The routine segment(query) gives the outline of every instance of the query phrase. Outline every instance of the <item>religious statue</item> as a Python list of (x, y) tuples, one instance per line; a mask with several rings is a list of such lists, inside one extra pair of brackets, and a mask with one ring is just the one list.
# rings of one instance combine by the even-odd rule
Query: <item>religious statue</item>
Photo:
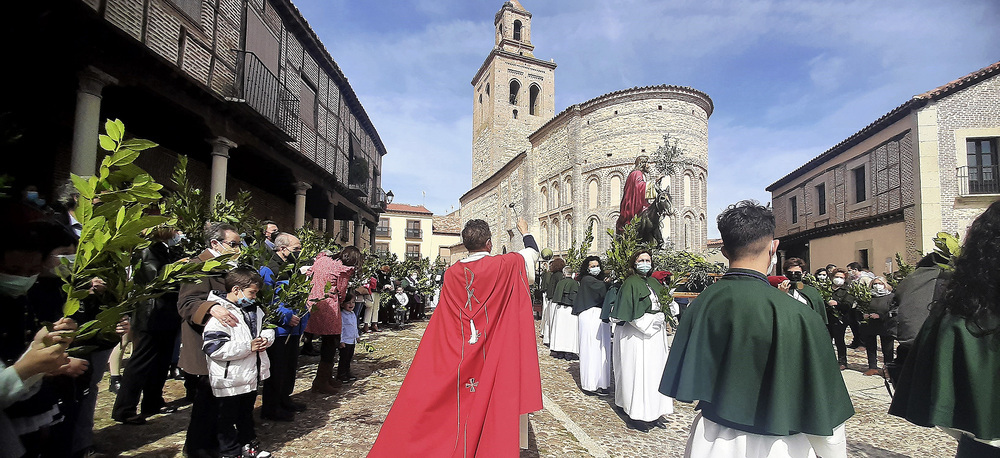
[(658, 248), (662, 248), (664, 242), (661, 231), (663, 217), (673, 215), (669, 189), (661, 189), (657, 185), (649, 186), (646, 178), (650, 171), (649, 158), (644, 155), (637, 157), (634, 169), (627, 178), (624, 186), (618, 219), (616, 225), (616, 231), (621, 232), (628, 223), (635, 217), (641, 217), (637, 230), (641, 242), (654, 243)]
[(663, 218), (674, 214), (668, 190), (655, 187), (656, 195), (652, 203), (638, 215), (640, 217), (637, 228), (638, 237), (641, 242), (648, 243), (655, 243), (656, 248), (663, 248), (664, 242), (661, 229)]

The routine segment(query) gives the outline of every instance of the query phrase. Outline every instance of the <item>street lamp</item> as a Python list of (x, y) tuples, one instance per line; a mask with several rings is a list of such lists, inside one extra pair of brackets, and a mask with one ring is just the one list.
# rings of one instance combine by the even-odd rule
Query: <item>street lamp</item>
[(386, 193), (386, 201), (387, 205), (392, 203), (394, 196), (393, 192), (391, 190)]

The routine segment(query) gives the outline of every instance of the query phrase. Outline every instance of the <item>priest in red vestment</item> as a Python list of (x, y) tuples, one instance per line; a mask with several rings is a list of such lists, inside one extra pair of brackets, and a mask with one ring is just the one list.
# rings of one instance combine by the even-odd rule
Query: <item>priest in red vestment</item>
[(489, 457), (518, 455), (522, 416), (542, 409), (540, 376), (529, 286), (534, 280), (534, 267), (540, 253), (524, 219), (518, 220), (518, 228), (522, 235), (525, 248), (520, 251), (492, 257), (491, 229), (484, 220), (469, 220), (462, 232), (462, 240), (471, 255), (446, 270), (439, 301), (394, 403), (368, 457)]
[(648, 201), (647, 185), (645, 174), (649, 172), (648, 156), (640, 156), (636, 159), (635, 168), (626, 179), (622, 193), (622, 198), (620, 204), (619, 216), (616, 223), (616, 231), (620, 232), (634, 217), (640, 213), (650, 205)]

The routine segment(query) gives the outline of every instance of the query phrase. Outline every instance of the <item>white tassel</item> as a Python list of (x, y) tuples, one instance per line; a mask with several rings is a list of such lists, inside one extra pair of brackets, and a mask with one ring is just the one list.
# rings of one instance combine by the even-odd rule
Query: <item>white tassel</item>
[(473, 320), (470, 320), (471, 334), (471, 336), (468, 342), (470, 344), (474, 344), (478, 342), (480, 336), (480, 332), (476, 330)]

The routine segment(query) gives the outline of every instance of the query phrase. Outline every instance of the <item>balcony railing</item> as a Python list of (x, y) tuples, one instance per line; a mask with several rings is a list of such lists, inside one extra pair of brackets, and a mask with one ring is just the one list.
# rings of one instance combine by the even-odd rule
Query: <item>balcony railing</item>
[(422, 238), (422, 229), (419, 229), (407, 228), (405, 232), (405, 237), (408, 238)]
[(957, 168), (957, 174), (959, 190), (959, 195), (996, 194), (1000, 194), (1000, 166), (965, 166)]
[(377, 237), (390, 237), (391, 235), (391, 231), (390, 227), (380, 226), (376, 226), (375, 231), (376, 238)]
[(379, 187), (374, 188), (373, 205), (374, 207), (385, 211), (387, 207), (387, 199), (385, 191)]
[(375, 253), (375, 256), (380, 258), (386, 256), (388, 256), (389, 252), (388, 250), (377, 250), (373, 253)]
[(416, 253), (412, 252), (409, 252), (405, 253), (405, 258), (411, 260), (418, 261), (422, 258), (419, 252)]
[(297, 97), (293, 95), (253, 52), (240, 50), (235, 50), (238, 56), (237, 69), (237, 78), (235, 88), (235, 97), (229, 98), (229, 100), (245, 104), (267, 120), (290, 141), (296, 139), (298, 135), (298, 123), (299, 101)]

